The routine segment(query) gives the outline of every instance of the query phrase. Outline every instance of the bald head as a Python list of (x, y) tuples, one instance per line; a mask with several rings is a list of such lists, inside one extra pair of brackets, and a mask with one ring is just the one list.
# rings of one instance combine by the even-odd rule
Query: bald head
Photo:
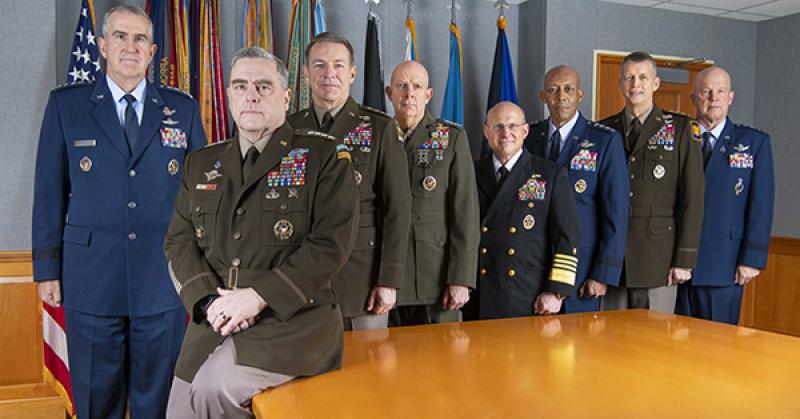
[(499, 102), (488, 111), (484, 128), (484, 135), (487, 139), (492, 152), (499, 161), (504, 164), (512, 158), (522, 147), (529, 131), (529, 127), (526, 121), (524, 112), (520, 107), (513, 103), (509, 102)]
[(696, 110), (696, 118), (706, 129), (711, 130), (719, 124), (724, 121), (728, 114), (729, 108), (733, 101), (734, 95), (730, 75), (723, 69), (719, 67), (710, 67), (698, 73), (695, 79), (692, 100)]
[(573, 68), (566, 65), (559, 65), (549, 70), (545, 75), (543, 88), (540, 92), (540, 99), (548, 106), (551, 122), (559, 128), (574, 118), (583, 99), (584, 93), (581, 87), (579, 73)]
[(386, 93), (393, 105), (396, 120), (402, 129), (407, 129), (418, 124), (425, 114), (426, 107), (432, 96), (433, 92), (429, 85), (428, 73), (424, 66), (416, 61), (406, 61), (401, 63), (393, 70), (390, 83), (386, 88)]

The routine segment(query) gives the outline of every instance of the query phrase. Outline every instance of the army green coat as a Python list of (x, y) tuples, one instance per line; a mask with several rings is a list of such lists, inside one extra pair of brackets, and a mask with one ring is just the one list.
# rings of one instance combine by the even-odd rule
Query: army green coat
[(434, 119), (430, 114), (426, 114), (413, 133), (405, 141), (405, 150), (407, 154), (408, 172), (412, 196), (411, 224), (405, 282), (398, 295), (398, 305), (421, 305), (441, 302), (445, 285), (461, 285), (475, 288), (480, 224), (476, 182), (473, 163), (465, 130), (452, 122)]
[[(348, 153), (326, 136), (293, 129), (285, 124), (275, 131), (256, 163), (249, 178), (241, 181), (241, 153), (237, 138), (199, 150), (189, 155), (184, 166), (174, 214), (166, 238), (165, 251), (176, 288), (187, 312), (193, 315), (196, 303), (207, 296), (216, 294), (216, 287), (252, 287), (268, 304), (255, 325), (233, 336), (239, 364), (290, 375), (313, 375), (340, 367), (343, 347), (341, 315), (329, 281), (344, 264), (351, 250), (353, 233), (358, 219), (356, 186)], [(176, 376), (190, 382), (206, 358), (224, 339), (203, 319), (191, 318), (176, 367)]]
[[(632, 145), (625, 141), (630, 179), (630, 199), (628, 237), (626, 245), (624, 278), (622, 284), (634, 288), (648, 288), (666, 286), (669, 267), (694, 268), (696, 263), (703, 215), (704, 195), (704, 179), (701, 141), (699, 126), (685, 115), (666, 111), (654, 107), (644, 124), (639, 137)], [(624, 111), (600, 122), (619, 131), (624, 139), (626, 135)]]
[[(395, 288), (402, 287), (405, 268), (411, 201), (410, 190), (406, 180), (407, 172), (405, 151), (387, 114), (358, 104), (350, 97), (336, 117), (328, 134), (347, 145), (352, 156), (355, 177), (359, 187), (360, 221), (353, 251), (348, 261), (332, 283), (344, 317), (353, 317), (367, 314), (366, 307), (369, 292), (376, 285)], [(291, 115), (288, 120), (293, 127), (320, 130), (317, 119), (310, 108)]]

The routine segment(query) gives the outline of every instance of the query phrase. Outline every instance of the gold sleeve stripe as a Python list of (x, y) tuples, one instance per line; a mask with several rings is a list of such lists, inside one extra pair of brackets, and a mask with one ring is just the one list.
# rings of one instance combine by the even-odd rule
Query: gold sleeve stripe
[(569, 285), (574, 286), (576, 274), (573, 272), (568, 271), (554, 267), (551, 271), (550, 277), (550, 281), (562, 283)]
[(577, 264), (578, 262), (578, 258), (574, 256), (559, 253), (555, 253), (554, 256), (555, 259), (560, 260), (558, 259), (565, 261), (571, 261)]
[(577, 267), (578, 265), (577, 261), (574, 262), (570, 260), (567, 260), (559, 258), (555, 258), (553, 261), (554, 264), (561, 264), (566, 266), (570, 266)]
[(574, 266), (569, 264), (565, 264), (557, 262), (554, 262), (552, 266), (554, 269), (556, 268), (565, 270), (571, 272), (575, 273), (577, 271), (577, 267)]

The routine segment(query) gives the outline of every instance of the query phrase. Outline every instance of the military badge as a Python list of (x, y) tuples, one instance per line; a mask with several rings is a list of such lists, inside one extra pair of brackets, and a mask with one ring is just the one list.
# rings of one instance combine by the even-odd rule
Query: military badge
[(425, 190), (429, 192), (433, 191), (436, 187), (437, 186), (437, 182), (436, 178), (430, 175), (427, 175), (422, 181), (422, 185)]
[(93, 164), (92, 160), (89, 157), (85, 156), (80, 159), (79, 164), (80, 169), (85, 172), (89, 172), (92, 168)]
[(666, 172), (666, 170), (664, 166), (659, 164), (654, 167), (652, 172), (654, 177), (657, 179), (661, 179), (665, 176)]
[[(305, 183), (305, 176), (308, 148), (295, 148), (285, 156), (281, 158), (281, 162), (278, 170), (270, 171), (267, 175), (267, 187), (292, 186), (303, 186)], [(342, 146), (347, 147), (339, 143), (336, 147)], [(348, 158), (349, 160), (349, 153), (347, 153)]]
[(162, 124), (167, 125), (175, 125), (179, 124), (179, 121), (176, 121), (169, 117), (161, 121)]
[(743, 192), (744, 188), (743, 180), (742, 178), (738, 178), (738, 180), (734, 188), (736, 196), (738, 196)]
[(522, 222), (523, 228), (527, 230), (531, 230), (534, 227), (535, 223), (535, 219), (533, 215), (529, 214), (523, 218)]
[(665, 118), (665, 123), (653, 136), (648, 139), (648, 145), (662, 145), (666, 147), (674, 145), (674, 125), (671, 120), (666, 120)]
[(288, 198), (291, 199), (295, 199), (299, 198), (299, 193), (297, 189), (295, 188), (288, 188)]
[(276, 237), (281, 240), (288, 240), (293, 234), (294, 228), (291, 222), (285, 219), (281, 219), (276, 222), (273, 228), (273, 231)]
[(444, 150), (449, 147), (449, 128), (443, 125), (438, 124), (435, 131), (431, 132), (430, 138), (418, 146), (418, 149), (439, 149)]
[(363, 179), (363, 177), (361, 173), (359, 171), (355, 170), (354, 169), (354, 174), (355, 180), (357, 185), (360, 185)]
[(596, 170), (597, 158), (598, 152), (592, 152), (586, 149), (581, 149), (572, 159), (570, 163), (570, 170), (581, 171), (586, 171), (595, 172)]
[(416, 149), (416, 165), (423, 167), (428, 167), (430, 164), (430, 149)]
[(167, 170), (170, 175), (173, 176), (177, 174), (179, 170), (179, 164), (178, 160), (174, 159), (173, 159), (171, 160), (170, 160), (167, 166)]
[(187, 137), (185, 132), (179, 128), (173, 128), (165, 127), (160, 130), (162, 146), (166, 147), (186, 149), (188, 145), (187, 142)]
[(202, 226), (197, 226), (195, 229), (195, 237), (199, 240), (203, 239), (206, 235), (205, 228)]
[(702, 143), (702, 137), (700, 125), (695, 121), (690, 121), (692, 139), (695, 141)]
[(167, 106), (165, 106), (162, 110), (163, 114), (168, 117), (174, 115), (176, 112), (176, 110), (171, 109)]
[(371, 151), (373, 132), (372, 128), (369, 123), (361, 122), (356, 128), (348, 132), (342, 139), (342, 143), (351, 146), (360, 146), (360, 150), (363, 152), (367, 152)]
[(96, 145), (96, 139), (88, 139), (84, 140), (74, 140), (74, 147), (78, 148), (89, 147), (95, 147)]
[(729, 164), (730, 168), (741, 169), (751, 169), (754, 167), (754, 163), (753, 156), (748, 153), (737, 153), (739, 152), (729, 154)]
[(348, 145), (342, 144), (337, 144), (336, 146), (337, 158), (341, 160), (342, 159), (352, 160)]
[(739, 145), (737, 145), (733, 147), (736, 152), (738, 152), (742, 153), (748, 151), (750, 147), (749, 145), (737, 144)]
[(587, 149), (592, 147), (595, 146), (595, 143), (592, 143), (585, 139), (584, 141), (579, 144), (579, 148), (580, 147), (583, 149)]
[(540, 174), (534, 174), (527, 182), (518, 189), (518, 200), (523, 201), (544, 200), (546, 193), (546, 181), (540, 179)]
[(584, 179), (580, 179), (575, 182), (575, 183), (574, 187), (576, 192), (580, 194), (581, 193), (585, 192), (587, 188), (587, 183)]
[(216, 184), (196, 184), (195, 190), (199, 190), (210, 191), (214, 191), (218, 188)]
[(269, 200), (274, 200), (280, 198), (280, 194), (276, 189), (272, 188), (265, 194), (265, 198)]
[(211, 181), (215, 179), (219, 178), (223, 176), (223, 174), (221, 170), (221, 161), (217, 160), (214, 165), (214, 169), (208, 172), (203, 172), (204, 176), (206, 177), (206, 181), (210, 182)]

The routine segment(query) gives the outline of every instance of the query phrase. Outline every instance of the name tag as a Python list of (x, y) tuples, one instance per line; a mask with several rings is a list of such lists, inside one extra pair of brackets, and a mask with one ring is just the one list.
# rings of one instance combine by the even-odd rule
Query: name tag
[(96, 140), (94, 139), (87, 139), (85, 140), (74, 140), (74, 147), (78, 148), (89, 147), (95, 147), (96, 145)]

